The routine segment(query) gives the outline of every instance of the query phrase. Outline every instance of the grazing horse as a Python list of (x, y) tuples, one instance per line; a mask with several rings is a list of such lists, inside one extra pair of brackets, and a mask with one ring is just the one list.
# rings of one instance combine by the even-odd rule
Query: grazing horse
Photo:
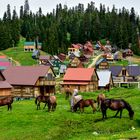
[(105, 94), (102, 94), (102, 93), (98, 95), (97, 98), (98, 110), (102, 109), (101, 108), (101, 102), (105, 100), (106, 96), (105, 98)]
[(36, 96), (35, 103), (37, 106), (37, 110), (40, 109), (40, 104), (41, 102), (45, 103), (45, 105), (43, 109), (45, 109), (46, 105), (48, 105), (48, 112), (52, 111), (50, 110), (54, 111), (55, 110), (57, 105), (56, 101), (56, 97), (54, 96), (49, 96), (39, 95), (37, 98)]
[(69, 87), (65, 89), (65, 98), (66, 100), (69, 99), (70, 95), (72, 95), (72, 93)]
[(4, 106), (7, 105), (8, 106), (8, 110), (12, 110), (12, 105), (11, 105), (13, 102), (13, 97), (12, 96), (8, 96), (8, 97), (1, 98), (0, 101), (0, 106)]
[(73, 108), (74, 112), (76, 112), (79, 107), (81, 113), (84, 112), (84, 107), (86, 107), (91, 106), (93, 110), (93, 114), (96, 110), (96, 107), (94, 103), (96, 103), (96, 101), (92, 99), (87, 99), (85, 101), (84, 99), (80, 100), (77, 104), (75, 104)]
[(102, 118), (102, 119), (107, 118), (106, 111), (108, 108), (109, 108), (114, 111), (117, 111), (114, 117), (118, 117), (117, 116), (120, 111), (120, 119), (122, 117), (122, 113), (123, 109), (127, 109), (128, 110), (130, 119), (133, 119), (134, 114), (134, 110), (133, 112), (132, 108), (129, 103), (122, 99), (105, 99), (101, 104)]

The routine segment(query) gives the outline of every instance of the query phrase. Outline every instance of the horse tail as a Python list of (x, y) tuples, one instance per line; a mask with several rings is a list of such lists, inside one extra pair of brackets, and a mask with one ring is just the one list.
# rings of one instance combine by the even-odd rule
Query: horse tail
[(35, 102), (36, 105), (37, 103), (38, 97), (36, 97)]

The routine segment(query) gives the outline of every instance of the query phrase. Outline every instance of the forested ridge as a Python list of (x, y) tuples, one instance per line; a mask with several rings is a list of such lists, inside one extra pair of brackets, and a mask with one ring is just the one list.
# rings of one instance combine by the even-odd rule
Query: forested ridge
[(61, 52), (66, 53), (68, 47), (73, 43), (79, 43), (83, 44), (87, 41), (91, 41), (94, 42), (103, 39), (109, 39), (112, 45), (116, 45), (122, 49), (128, 48), (129, 44), (131, 44), (131, 48), (134, 52), (136, 54), (140, 55), (138, 44), (138, 39), (140, 26), (139, 17), (136, 13), (133, 7), (129, 10), (124, 7), (121, 9), (116, 9), (115, 5), (110, 9), (104, 5), (100, 3), (100, 8), (95, 7), (94, 2), (89, 3), (86, 9), (82, 3), (74, 7), (68, 8), (68, 6), (59, 4), (55, 6), (57, 7), (53, 11), (44, 15), (40, 7), (37, 13), (33, 13), (30, 8), (28, 0), (25, 0), (24, 5), (20, 7), (20, 15), (17, 14), (16, 7), (12, 12), (8, 3), (7, 10), (4, 14), (2, 19), (0, 21), (0, 51), (8, 48), (17, 46), (18, 41), (19, 43), (20, 36), (26, 37), (26, 41), (33, 41), (36, 39), (42, 43), (43, 50), (51, 54), (57, 54)]

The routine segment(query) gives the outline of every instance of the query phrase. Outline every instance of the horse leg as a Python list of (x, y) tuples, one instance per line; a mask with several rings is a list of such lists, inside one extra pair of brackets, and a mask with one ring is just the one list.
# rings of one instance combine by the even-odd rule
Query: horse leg
[(50, 112), (51, 108), (51, 103), (48, 103), (48, 112)]
[(115, 115), (114, 117), (118, 117), (117, 116), (120, 110), (118, 110)]
[(9, 111), (9, 107), (10, 109), (9, 105), (10, 104), (7, 105), (8, 109), (7, 111)]
[(47, 104), (46, 102), (43, 108), (44, 110)]
[(38, 102), (37, 107), (37, 111), (39, 107), (40, 110), (40, 102)]
[(122, 108), (120, 111), (120, 118), (122, 118)]
[(12, 110), (12, 107), (10, 103), (9, 108), (10, 106), (10, 110)]
[(106, 111), (106, 109), (102, 109), (102, 119), (105, 120), (103, 119), (107, 118)]

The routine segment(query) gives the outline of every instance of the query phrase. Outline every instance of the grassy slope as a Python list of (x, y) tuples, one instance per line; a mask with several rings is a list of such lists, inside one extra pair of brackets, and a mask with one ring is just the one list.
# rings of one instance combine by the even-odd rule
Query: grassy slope
[[(13, 57), (11, 58), (20, 63), (20, 65), (26, 65), (24, 66), (29, 65), (36, 65), (37, 63), (37, 61), (33, 59), (32, 58), (32, 52), (24, 52), (23, 47), (25, 39), (21, 38), (20, 43), (19, 41), (18, 47), (13, 48), (9, 48), (5, 50), (1, 51), (1, 52), (9, 57)], [(41, 54), (46, 54), (43, 52), (41, 52)]]
[[(37, 110), (33, 100), (27, 101), (15, 101), (13, 104), (13, 110), (10, 112), (7, 111), (5, 106), (0, 108), (0, 121), (1, 119), (0, 128), (0, 140), (22, 140), (26, 139), (31, 140), (54, 140), (52, 139), (59, 140), (69, 140), (67, 139), (74, 140), (113, 140), (125, 138), (125, 139), (129, 138), (136, 137), (140, 139), (140, 110), (139, 112), (140, 104), (140, 95), (138, 89), (114, 89), (109, 92), (105, 92), (106, 96), (109, 97), (122, 98), (129, 102), (132, 106), (135, 112), (134, 120), (129, 121), (128, 112), (124, 110), (122, 115), (122, 119), (116, 118), (109, 118), (115, 114), (115, 112), (109, 110), (107, 111), (108, 119), (104, 121), (101, 120), (101, 112), (97, 112), (93, 114), (90, 107), (86, 108), (84, 113), (80, 114), (79, 112), (73, 113), (70, 112), (69, 102), (64, 99), (64, 94), (57, 94), (58, 105), (56, 111), (48, 113), (46, 110)], [(84, 98), (92, 98), (96, 99), (98, 92), (94, 93), (81, 93)], [(132, 126), (135, 127), (135, 131), (131, 129)], [(99, 135), (93, 135), (96, 131)], [(43, 108), (43, 103), (42, 106)]]

